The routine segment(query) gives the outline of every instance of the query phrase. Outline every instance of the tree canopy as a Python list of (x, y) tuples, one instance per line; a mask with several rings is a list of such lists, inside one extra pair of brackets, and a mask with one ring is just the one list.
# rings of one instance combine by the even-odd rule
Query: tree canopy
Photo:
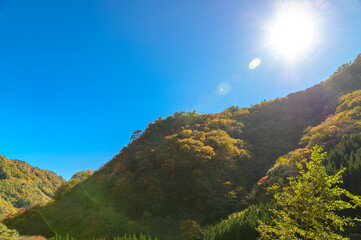
[[(262, 239), (321, 239), (348, 239), (339, 234), (344, 230), (345, 226), (354, 226), (357, 219), (341, 216), (340, 210), (356, 208), (361, 205), (361, 198), (338, 186), (342, 181), (342, 175), (346, 169), (341, 170), (334, 175), (328, 175), (326, 169), (322, 164), (326, 154), (321, 153), (322, 149), (316, 146), (312, 151), (311, 160), (305, 164), (306, 168), (300, 163), (298, 165), (300, 172), (299, 176), (289, 178), (289, 187), (283, 189), (275, 194), (274, 197), (277, 204), (277, 208), (272, 210), (274, 216), (271, 224), (261, 223), (257, 229), (260, 233)], [(279, 185), (275, 184), (273, 188), (278, 191)], [(350, 201), (344, 201), (345, 197)]]

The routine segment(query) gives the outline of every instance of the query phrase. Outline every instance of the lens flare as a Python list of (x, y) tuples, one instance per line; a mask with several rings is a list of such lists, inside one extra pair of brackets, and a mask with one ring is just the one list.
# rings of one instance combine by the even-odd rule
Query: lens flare
[(261, 61), (261, 59), (259, 58), (254, 58), (249, 64), (249, 69), (253, 70), (257, 68), (259, 65), (260, 67)]
[(227, 82), (223, 82), (220, 84), (219, 85), (217, 89), (217, 94), (222, 96), (226, 95), (230, 92), (231, 88), (231, 84)]
[(238, 74), (234, 74), (232, 77), (232, 81), (233, 83), (237, 83), (241, 82), (241, 78), (242, 79), (240, 75)]
[(97, 204), (99, 204), (97, 200), (89, 194), (89, 193), (85, 188), (83, 184), (84, 183), (80, 183), (81, 188), (86, 196), (93, 202)]

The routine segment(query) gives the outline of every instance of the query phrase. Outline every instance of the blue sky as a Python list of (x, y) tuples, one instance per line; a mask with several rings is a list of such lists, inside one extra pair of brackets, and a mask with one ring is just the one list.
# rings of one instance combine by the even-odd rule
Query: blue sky
[[(267, 44), (265, 25), (272, 20), (280, 1), (188, 0), (176, 1), (154, 0), (150, 1), (128, 0), (65, 0), (59, 1), (37, 0), (0, 0), (0, 104), (1, 108), (0, 129), (0, 154), (12, 159), (21, 159), (35, 166), (53, 171), (68, 179), (77, 171), (89, 169), (95, 170), (108, 161), (126, 144), (134, 131), (145, 127), (160, 116), (165, 117), (182, 110), (203, 113), (219, 112), (233, 105), (244, 107), (307, 88), (329, 77), (340, 65), (354, 59), (361, 51), (361, 2), (356, 0), (320, 0), (308, 2), (315, 8), (317, 25), (317, 40), (309, 51), (291, 62), (274, 52)], [(258, 57), (262, 62), (255, 70), (249, 69), (249, 62)]]

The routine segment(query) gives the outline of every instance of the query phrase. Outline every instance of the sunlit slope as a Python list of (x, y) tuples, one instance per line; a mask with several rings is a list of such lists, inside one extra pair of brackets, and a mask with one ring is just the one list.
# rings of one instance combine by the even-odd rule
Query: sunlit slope
[(70, 234), (84, 239), (101, 236), (114, 236), (126, 232), (143, 232), (153, 234), (166, 239), (174, 239), (180, 234), (179, 225), (182, 221), (189, 219), (197, 221), (200, 225), (213, 223), (233, 212), (240, 210), (249, 204), (247, 197), (256, 183), (276, 161), (279, 157), (298, 148), (304, 130), (309, 126), (317, 126), (331, 114), (335, 113), (340, 97), (361, 88), (361, 57), (359, 56), (352, 64), (343, 66), (327, 80), (307, 90), (291, 94), (286, 97), (266, 102), (247, 108), (232, 107), (218, 114), (177, 113), (165, 119), (159, 119), (149, 125), (144, 132), (134, 134), (130, 143), (102, 168), (80, 184), (76, 185), (70, 192), (45, 207), (33, 210), (5, 222), (9, 227), (13, 227), (23, 234), (48, 234), (57, 233), (63, 235)]
[(258, 184), (257, 192), (264, 192), (264, 189), (276, 182), (281, 178), (285, 179), (298, 173), (297, 163), (301, 163), (310, 158), (311, 150), (316, 145), (320, 146), (329, 153), (326, 158), (325, 165), (330, 172), (336, 172), (342, 168), (347, 168), (344, 177), (344, 187), (354, 193), (360, 195), (361, 191), (359, 183), (361, 180), (361, 89), (344, 95), (339, 99), (339, 104), (334, 113), (330, 115), (321, 123), (315, 126), (310, 126), (305, 130), (300, 142), (300, 148), (294, 150), (283, 156), (280, 156), (271, 168), (266, 173), (267, 178)]
[(47, 203), (53, 196), (55, 190), (64, 180), (53, 172), (36, 168), (35, 168), (24, 162), (19, 160), (10, 160), (0, 155), (0, 204), (1, 214), (3, 215), (11, 213), (16, 213), (19, 209)]
[[(250, 146), (250, 150), (254, 155), (254, 159), (261, 164), (265, 164), (267, 168), (272, 165), (278, 157), (298, 147), (298, 143), (303, 131), (308, 126), (314, 126), (322, 122), (328, 115), (333, 114), (338, 104), (339, 97), (345, 94), (361, 88), (361, 55), (350, 65), (344, 65), (328, 79), (306, 90), (290, 94), (286, 97), (265, 102), (248, 108), (250, 114), (241, 116), (243, 117), (236, 120), (244, 122), (243, 134), (242, 136)], [(263, 174), (264, 168), (260, 168), (258, 173)]]

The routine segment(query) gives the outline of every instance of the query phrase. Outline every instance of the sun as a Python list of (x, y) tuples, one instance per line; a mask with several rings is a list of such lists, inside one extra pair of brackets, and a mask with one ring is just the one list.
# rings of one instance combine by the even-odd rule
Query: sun
[(295, 3), (284, 3), (281, 5), (269, 27), (269, 44), (276, 53), (283, 56), (291, 59), (312, 49), (315, 39), (315, 28), (316, 22), (311, 10), (304, 4), (293, 2)]

